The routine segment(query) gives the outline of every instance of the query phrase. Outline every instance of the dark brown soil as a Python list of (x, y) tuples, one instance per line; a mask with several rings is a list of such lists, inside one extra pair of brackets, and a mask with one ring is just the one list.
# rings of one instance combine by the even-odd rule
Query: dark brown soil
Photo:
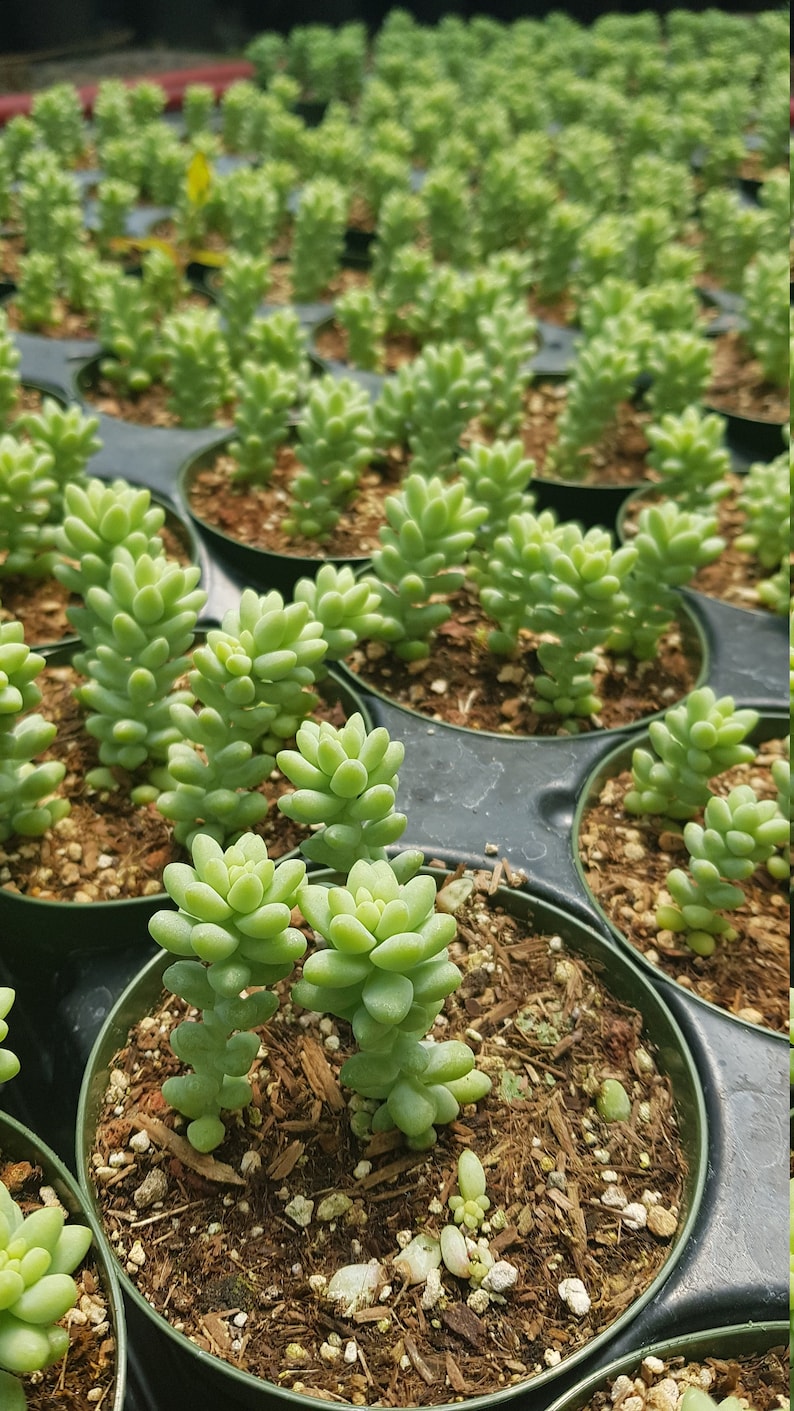
[[(95, 385), (86, 389), (84, 393), (87, 402), (98, 411), (140, 425), (169, 428), (182, 427), (183, 421), (169, 408), (170, 393), (162, 383), (154, 383), (144, 392), (131, 396), (125, 395), (106, 378), (99, 376)], [(229, 426), (233, 420), (229, 406), (219, 409), (210, 425)]]
[[(102, 901), (159, 894), (162, 890), (162, 870), (170, 861), (189, 860), (184, 849), (173, 840), (170, 826), (154, 805), (136, 806), (129, 799), (129, 790), (146, 779), (145, 768), (139, 778), (115, 769), (121, 787), (113, 793), (93, 789), (85, 783), (85, 775), (99, 765), (97, 742), (83, 730), (85, 712), (72, 697), (72, 688), (80, 679), (70, 666), (47, 666), (36, 680), (44, 696), (38, 712), (58, 725), (56, 740), (42, 758), (58, 759), (66, 765), (66, 775), (57, 793), (71, 800), (71, 813), (42, 838), (10, 839), (0, 845), (0, 887), (45, 900)], [(277, 809), (276, 800), (288, 787), (281, 772), (276, 770), (260, 787), (270, 806), (265, 819), (253, 830), (264, 838), (270, 855), (276, 859), (298, 846), (309, 830), (287, 818)], [(323, 715), (338, 724), (344, 719), (336, 705)]]
[[(735, 547), (734, 540), (746, 530), (746, 519), (737, 497), (742, 484), (742, 477), (731, 475), (727, 478), (732, 490), (715, 507), (718, 518), (718, 533), (726, 540), (726, 547), (715, 561), (699, 570), (688, 586), (706, 595), (745, 609), (772, 612), (771, 608), (760, 600), (757, 592), (758, 584), (768, 578), (774, 570), (763, 567), (754, 556)], [(659, 502), (660, 497), (649, 494), (627, 506), (624, 518), (625, 537), (628, 543), (636, 530), (636, 523), (642, 509), (648, 504)]]
[[(382, 361), (377, 371), (388, 373), (395, 372), (402, 366), (413, 361), (421, 351), (421, 344), (411, 334), (388, 334), (382, 341)], [(347, 331), (334, 320), (331, 325), (320, 330), (315, 336), (314, 345), (320, 357), (343, 362), (349, 362)]]
[[(486, 633), (495, 625), (483, 612), (476, 598), (463, 590), (452, 599), (453, 616), (442, 625), (432, 643), (428, 660), (407, 664), (380, 642), (362, 643), (345, 662), (367, 684), (432, 719), (455, 725), (513, 735), (554, 735), (564, 733), (558, 717), (538, 716), (529, 702), (533, 678), (540, 673), (536, 652), (538, 638), (522, 632), (517, 658), (498, 657), (485, 646)], [(694, 687), (700, 666), (699, 653), (689, 630), (674, 624), (661, 640), (659, 653), (655, 661), (639, 663), (632, 658), (603, 658), (603, 670), (596, 674), (597, 689), (604, 704), (598, 716), (581, 720), (580, 731), (618, 728), (668, 707)]]
[[(619, 404), (615, 423), (596, 446), (583, 449), (582, 475), (570, 483), (586, 486), (611, 485), (631, 487), (653, 478), (644, 461), (649, 447), (643, 430), (651, 416), (630, 401)], [(533, 478), (560, 481), (552, 467), (546, 467), (549, 455), (557, 441), (557, 422), (564, 408), (568, 390), (566, 381), (540, 382), (528, 388), (525, 397), (525, 417), (517, 433), (523, 442), (526, 455), (535, 461), (538, 473)], [(474, 420), (462, 440), (493, 441), (494, 435)]]
[[(695, 956), (679, 935), (656, 929), (655, 908), (671, 867), (686, 867), (687, 853), (679, 825), (658, 817), (628, 815), (621, 803), (632, 782), (629, 770), (605, 783), (597, 802), (584, 815), (578, 844), (586, 878), (600, 905), (633, 946), (685, 988), (737, 1016), (784, 1033), (788, 1028), (789, 918), (788, 887), (773, 879), (763, 866), (743, 885), (746, 904), (727, 915), (739, 934), (733, 942), (719, 941), (712, 957)], [(756, 759), (711, 781), (712, 790), (724, 796), (739, 783), (749, 783), (760, 797), (775, 797), (776, 790), (770, 774), (771, 761), (784, 755), (784, 741), (777, 740), (759, 746)]]
[[(102, 1404), (111, 1398), (116, 1376), (115, 1342), (108, 1318), (109, 1309), (96, 1264), (90, 1253), (73, 1275), (79, 1291), (75, 1309), (61, 1321), (69, 1327), (70, 1343), (66, 1357), (40, 1373), (30, 1374), (21, 1379), (30, 1411), (78, 1411)], [(14, 1160), (0, 1164), (0, 1177), (25, 1215), (47, 1203), (42, 1197), (42, 1189), (46, 1187), (44, 1172), (27, 1161)]]
[(290, 504), (290, 484), (300, 467), (291, 445), (286, 444), (279, 448), (277, 461), (270, 483), (262, 486), (232, 480), (237, 463), (227, 454), (219, 454), (213, 463), (197, 471), (190, 484), (189, 497), (191, 509), (199, 519), (246, 546), (297, 557), (342, 558), (365, 557), (378, 546), (378, 530), (385, 521), (383, 506), (387, 496), (397, 491), (402, 468), (397, 460), (379, 463), (364, 472), (354, 499), (344, 511), (331, 536), (323, 543), (300, 536), (288, 537), (280, 527)]
[[(651, 1390), (669, 1379), (680, 1397), (689, 1386), (703, 1387), (708, 1376), (708, 1393), (718, 1405), (728, 1396), (736, 1396), (755, 1411), (776, 1411), (786, 1403), (789, 1393), (788, 1349), (782, 1345), (762, 1353), (746, 1353), (726, 1358), (710, 1356), (697, 1363), (681, 1357), (669, 1359), (661, 1371), (643, 1362), (625, 1395), (640, 1397), (643, 1408), (661, 1404), (651, 1396)], [(615, 1380), (590, 1399), (581, 1411), (611, 1411), (622, 1388)], [(715, 1334), (715, 1344), (720, 1339)], [(612, 1390), (617, 1387), (617, 1397)]]
[(529, 293), (527, 300), (528, 311), (536, 318), (565, 328), (577, 325), (577, 315), (576, 302), (572, 294), (566, 291), (554, 299), (546, 300), (536, 293)]
[(94, 321), (89, 314), (72, 310), (63, 298), (57, 298), (55, 302), (56, 317), (51, 323), (37, 326), (31, 330), (22, 322), (17, 304), (12, 300), (4, 305), (8, 318), (9, 327), (13, 330), (31, 331), (39, 336), (60, 339), (95, 339), (96, 333)]
[(757, 420), (785, 423), (789, 420), (790, 408), (788, 391), (766, 382), (760, 364), (752, 358), (740, 334), (729, 332), (718, 336), (714, 341), (714, 374), (712, 382), (703, 399), (705, 404), (720, 411), (732, 413)]
[[(458, 915), (459, 937), (450, 950), (466, 973), (461, 989), (447, 1001), (438, 1036), (469, 1038), (493, 1083), (491, 1094), (444, 1129), (431, 1152), (406, 1154), (395, 1133), (381, 1134), (364, 1147), (352, 1137), (337, 1074), (351, 1047), (348, 1025), (283, 1008), (263, 1031), (261, 1056), (252, 1069), (254, 1103), (228, 1125), (226, 1139), (210, 1158), (199, 1157), (180, 1134), (185, 1124), (163, 1102), (159, 1085), (178, 1067), (165, 1038), (185, 1007), (171, 996), (135, 1029), (113, 1064), (113, 1079), (92, 1158), (106, 1227), (119, 1258), (146, 1298), (197, 1345), (256, 1376), (326, 1399), (359, 1405), (432, 1405), (529, 1380), (585, 1343), (628, 1308), (664, 1264), (681, 1211), (685, 1173), (668, 1080), (657, 1072), (641, 1036), (640, 1016), (611, 999), (587, 964), (554, 940), (509, 917), (489, 898), (493, 876), (481, 872), (476, 892)], [(399, 1252), (398, 1231), (438, 1231), (445, 1222), (458, 1153), (471, 1145), (486, 1165), (489, 1194), (506, 1219), (489, 1230), (491, 1252), (515, 1266), (519, 1279), (506, 1301), (477, 1312), (467, 1304), (468, 1284), (443, 1271), (441, 1298), (422, 1307), (422, 1284), (411, 1288), (386, 1264), (379, 1301), (351, 1315), (323, 1301), (316, 1280), (350, 1261), (388, 1260)], [(606, 1075), (621, 1079), (633, 1099), (630, 1120), (607, 1126), (589, 1104)], [(577, 1319), (562, 1302), (557, 1285), (566, 1277), (581, 1278), (592, 1297), (592, 1310)], [(647, 1224), (631, 1231), (605, 1196), (608, 1186), (629, 1203), (646, 1203)], [(135, 1206), (135, 1194), (151, 1171), (158, 1171), (162, 1197), (149, 1213)], [(287, 1213), (296, 1194), (317, 1203), (308, 1227), (299, 1229)], [(350, 1201), (343, 1216), (322, 1223), (318, 1203), (333, 1192)], [(133, 1242), (140, 1241), (146, 1257), (129, 1260)], [(139, 1130), (150, 1136), (148, 1151), (140, 1151)]]
[[(331, 302), (350, 289), (368, 286), (371, 282), (370, 272), (365, 269), (344, 267), (339, 269), (330, 282), (308, 302)], [(287, 259), (275, 260), (271, 268), (271, 282), (266, 293), (266, 302), (276, 304), (290, 304), (296, 301), (292, 283), (292, 270), (291, 261)]]

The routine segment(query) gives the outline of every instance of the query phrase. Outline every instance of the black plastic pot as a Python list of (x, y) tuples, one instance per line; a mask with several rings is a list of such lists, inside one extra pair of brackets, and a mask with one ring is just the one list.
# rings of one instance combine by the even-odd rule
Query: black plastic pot
[[(581, 861), (578, 839), (589, 806), (596, 799), (607, 780), (630, 768), (634, 749), (647, 746), (648, 736), (644, 733), (618, 745), (602, 758), (585, 782), (578, 797), (571, 837), (575, 866), (583, 889), (587, 895), (592, 909), (625, 950), (631, 954), (636, 963), (666, 989), (676, 985), (676, 981), (668, 976), (633, 945), (602, 908), (597, 898), (588, 886)], [(782, 711), (776, 714), (768, 711), (761, 716), (755, 729), (748, 738), (751, 743), (757, 744), (769, 739), (789, 734), (790, 717)], [(726, 1022), (745, 1026), (753, 1030), (759, 1028), (687, 990), (689, 1002), (699, 1007), (704, 1006), (721, 1015)], [(764, 1031), (782, 1043), (786, 1042), (785, 1037), (765, 1028)]]
[(115, 1348), (116, 1373), (111, 1399), (102, 1401), (105, 1411), (122, 1411), (125, 1406), (127, 1351), (126, 1323), (114, 1258), (108, 1256), (104, 1247), (101, 1232), (90, 1202), (85, 1197), (71, 1173), (56, 1154), (26, 1125), (5, 1113), (0, 1113), (0, 1152), (5, 1160), (27, 1162), (42, 1169), (47, 1183), (54, 1189), (61, 1204), (68, 1213), (70, 1223), (90, 1226), (93, 1236), (90, 1256), (98, 1266)]
[(687, 1361), (696, 1361), (712, 1356), (728, 1362), (742, 1355), (768, 1351), (772, 1347), (786, 1348), (789, 1336), (789, 1325), (785, 1322), (763, 1321), (710, 1329), (675, 1337), (665, 1342), (642, 1348), (633, 1354), (621, 1358), (587, 1377), (552, 1405), (548, 1411), (587, 1411), (589, 1398), (621, 1375), (638, 1376), (641, 1362), (645, 1357), (652, 1356), (665, 1360), (681, 1357)]
[(200, 517), (191, 505), (190, 493), (193, 480), (200, 470), (211, 463), (230, 438), (228, 436), (183, 465), (178, 481), (178, 489), (186, 509), (207, 539), (236, 576), (253, 585), (266, 589), (275, 588), (285, 596), (290, 597), (298, 580), (304, 577), (314, 577), (325, 562), (357, 569), (365, 567), (370, 562), (367, 555), (348, 557), (285, 554), (249, 545), (226, 534), (211, 522)]
[[(550, 1387), (567, 1371), (605, 1347), (648, 1305), (659, 1297), (665, 1283), (686, 1250), (695, 1230), (707, 1167), (707, 1120), (699, 1081), (681, 1032), (663, 1002), (634, 966), (591, 929), (557, 907), (519, 891), (499, 889), (499, 903), (532, 926), (561, 935), (566, 946), (604, 971), (610, 992), (643, 1013), (645, 1038), (658, 1050), (660, 1067), (672, 1081), (680, 1129), (689, 1160), (683, 1219), (666, 1262), (646, 1291), (607, 1329), (568, 1358), (561, 1367), (550, 1368), (521, 1385), (466, 1399), (462, 1404), (474, 1411), (490, 1411), (491, 1407), (512, 1404), (547, 1406)], [(229, 1411), (259, 1411), (263, 1408), (314, 1408), (316, 1399), (263, 1382), (200, 1350), (151, 1308), (125, 1273), (120, 1274), (125, 1293), (145, 1319), (148, 1337), (167, 1371), (167, 1379), (184, 1387), (197, 1411), (222, 1406)], [(107, 1086), (107, 1068), (117, 1050), (124, 1045), (128, 1031), (158, 999), (162, 988), (162, 975), (171, 957), (157, 955), (135, 978), (108, 1017), (87, 1063), (80, 1099), (77, 1128), (77, 1165), (82, 1188), (99, 1214), (89, 1165), (94, 1128)], [(333, 880), (333, 873), (317, 873), (316, 880)], [(436, 1411), (451, 1411), (451, 1402)]]
[[(99, 409), (91, 402), (91, 394), (98, 390), (100, 378), (100, 366), (107, 355), (103, 353), (85, 360), (73, 378), (73, 396), (79, 400), (95, 415), (99, 415)], [(223, 429), (222, 424), (215, 422), (210, 422), (198, 427), (184, 427), (180, 424), (173, 430), (196, 432), (214, 431), (218, 435)], [(118, 417), (102, 412), (102, 421), (124, 421), (124, 417)], [(172, 431), (172, 428), (144, 428), (144, 430)]]

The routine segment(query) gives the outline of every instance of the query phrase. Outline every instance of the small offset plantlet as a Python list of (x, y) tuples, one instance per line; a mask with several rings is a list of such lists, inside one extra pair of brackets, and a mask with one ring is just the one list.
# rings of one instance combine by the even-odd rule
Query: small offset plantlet
[(238, 1111), (251, 1101), (251, 1087), (247, 1075), (259, 1047), (259, 1037), (252, 1031), (272, 1017), (279, 1003), (271, 986), (288, 975), (307, 947), (304, 936), (290, 925), (291, 910), (305, 873), (305, 863), (286, 860), (277, 866), (269, 858), (263, 840), (250, 832), (225, 851), (213, 838), (199, 833), (192, 845), (193, 865), (174, 863), (165, 868), (162, 882), (179, 909), (156, 912), (148, 926), (156, 943), (180, 958), (164, 972), (164, 983), (189, 1004), (201, 1010), (201, 1022), (185, 1020), (173, 1030), (169, 1040), (176, 1056), (194, 1069), (192, 1074), (169, 1077), (163, 1085), (164, 1099), (190, 1119), (186, 1137), (198, 1151), (212, 1152), (226, 1137), (221, 1111)]
[(290, 506), (281, 526), (289, 537), (299, 536), (323, 542), (329, 538), (348, 502), (354, 494), (364, 467), (370, 463), (373, 451), (373, 435), (369, 395), (351, 380), (326, 376), (312, 383), (297, 429), (296, 455), (301, 465), (290, 486)]
[(435, 911), (436, 884), (431, 877), (415, 876), (423, 856), (407, 851), (391, 861), (356, 861), (343, 886), (330, 888), (304, 883), (299, 889), (298, 906), (327, 947), (313, 952), (304, 964), (303, 977), (292, 990), (293, 1003), (321, 1013), (331, 1013), (350, 1021), (359, 1051), (342, 1066), (340, 1081), (364, 1098), (380, 1103), (373, 1115), (359, 1107), (351, 1122), (355, 1134), (364, 1138), (371, 1131), (400, 1129), (412, 1149), (424, 1150), (436, 1142), (436, 1126), (453, 1121), (463, 1103), (476, 1102), (490, 1090), (490, 1079), (475, 1069), (474, 1053), (459, 1041), (432, 1043), (424, 1040), (445, 999), (460, 984), (460, 970), (449, 960), (447, 947), (457, 931), (453, 916)]
[(294, 295), (298, 301), (305, 302), (318, 298), (337, 272), (344, 244), (344, 232), (347, 213), (347, 200), (344, 188), (330, 177), (317, 177), (303, 187), (295, 219), (292, 253), (292, 279)]
[(609, 1123), (620, 1121), (628, 1121), (631, 1115), (631, 1101), (629, 1095), (621, 1082), (615, 1079), (605, 1079), (601, 1084), (596, 1095), (596, 1109), (603, 1120)]
[(386, 319), (385, 312), (374, 290), (364, 287), (347, 290), (334, 304), (335, 318), (347, 334), (347, 361), (362, 370), (379, 370), (382, 360), (381, 343), (386, 330)]
[(296, 749), (279, 751), (277, 765), (297, 790), (278, 799), (278, 808), (288, 817), (305, 824), (322, 826), (300, 845), (303, 853), (310, 860), (346, 873), (360, 858), (372, 861), (386, 859), (385, 847), (394, 844), (405, 830), (407, 818), (395, 810), (397, 772), (404, 759), (404, 745), (391, 739), (383, 726), (368, 732), (360, 714), (356, 713), (339, 729), (325, 722), (304, 721), (296, 734)]
[(674, 867), (667, 875), (666, 886), (673, 902), (657, 904), (656, 919), (658, 927), (682, 934), (689, 948), (702, 956), (712, 955), (716, 947), (716, 937), (731, 942), (738, 934), (721, 912), (742, 906), (746, 898), (739, 882), (749, 879), (760, 864), (768, 863), (777, 849), (782, 848), (790, 841), (790, 823), (779, 812), (776, 800), (759, 800), (750, 785), (739, 785), (725, 798), (712, 796), (704, 809), (704, 827), (692, 820), (684, 826), (684, 840), (690, 855), (689, 871)]
[(393, 644), (395, 653), (405, 661), (421, 660), (429, 655), (431, 636), (451, 614), (450, 605), (438, 600), (439, 595), (454, 593), (462, 584), (464, 575), (459, 566), (474, 541), (477, 529), (487, 516), (487, 508), (473, 504), (461, 482), (447, 484), (439, 478), (412, 474), (406, 479), (399, 494), (386, 498), (385, 507), (387, 523), (379, 532), (381, 547), (372, 554), (372, 566), (378, 581), (372, 584), (380, 594), (383, 619), (375, 634)]
[(630, 606), (609, 643), (613, 652), (629, 652), (639, 660), (651, 660), (657, 655), (661, 637), (675, 618), (679, 606), (678, 589), (690, 582), (700, 568), (714, 561), (725, 549), (725, 542), (717, 533), (717, 518), (708, 509), (703, 513), (686, 510), (672, 500), (663, 500), (660, 504), (647, 506), (639, 514), (636, 534), (631, 541), (638, 555), (629, 577)]
[(263, 485), (268, 483), (276, 463), (278, 449), (287, 439), (291, 407), (297, 402), (298, 384), (293, 373), (283, 369), (276, 363), (261, 364), (247, 359), (241, 366), (237, 383), (237, 399), (234, 422), (235, 437), (228, 445), (229, 454), (234, 458), (235, 466), (232, 477), (234, 481)]
[(474, 1150), (467, 1148), (459, 1154), (457, 1166), (457, 1178), (458, 1192), (449, 1197), (448, 1203), (455, 1225), (463, 1225), (467, 1230), (476, 1231), (484, 1221), (492, 1203), (486, 1193), (486, 1177), (484, 1169)]
[(677, 820), (693, 820), (708, 801), (710, 794), (709, 781), (719, 774), (755, 758), (756, 750), (744, 741), (759, 721), (757, 711), (736, 708), (731, 696), (717, 698), (710, 687), (702, 687), (690, 692), (686, 699), (666, 712), (663, 719), (650, 721), (649, 727), (650, 749), (640, 747), (634, 750), (632, 758), (632, 787), (624, 797), (623, 807), (632, 814), (655, 814)]
[(730, 454), (725, 444), (725, 419), (713, 413), (707, 414), (691, 404), (681, 414), (665, 414), (645, 428), (645, 435), (650, 447), (646, 464), (661, 477), (667, 491), (682, 508), (696, 510), (713, 503), (728, 492), (727, 477), (731, 465)]
[(753, 464), (742, 482), (738, 498), (745, 520), (745, 529), (734, 541), (734, 546), (751, 555), (767, 570), (777, 567), (784, 555), (788, 555), (790, 544), (788, 517), (781, 509), (788, 504), (790, 492), (790, 455), (788, 449), (769, 463), (760, 462)]
[(198, 427), (210, 423), (233, 394), (233, 382), (228, 349), (220, 323), (220, 315), (216, 310), (192, 309), (171, 315), (162, 325), (162, 347), (165, 364), (163, 379), (170, 392), (169, 406), (185, 427)]
[(688, 1387), (684, 1393), (680, 1406), (680, 1411), (741, 1411), (742, 1403), (738, 1397), (730, 1396), (718, 1402), (702, 1389), (694, 1387)]
[(25, 643), (22, 624), (14, 620), (0, 624), (0, 841), (12, 836), (40, 836), (71, 811), (68, 801), (53, 796), (65, 773), (65, 766), (55, 760), (36, 765), (33, 761), (48, 748), (56, 734), (56, 726), (39, 715), (30, 713), (41, 701), (41, 693), (34, 681), (47, 663), (43, 657), (31, 652)]

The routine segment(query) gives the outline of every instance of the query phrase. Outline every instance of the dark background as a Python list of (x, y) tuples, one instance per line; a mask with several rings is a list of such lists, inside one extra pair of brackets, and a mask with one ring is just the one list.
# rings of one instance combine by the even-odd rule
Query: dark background
[[(0, 0), (0, 56), (67, 45), (77, 47), (83, 42), (99, 39), (106, 32), (126, 30), (131, 44), (169, 44), (189, 49), (204, 48), (237, 53), (253, 35), (267, 28), (287, 32), (293, 25), (305, 23), (339, 24), (357, 19), (376, 29), (391, 6), (391, 0)], [(421, 22), (431, 24), (450, 11), (465, 17), (484, 12), (507, 21), (527, 16), (540, 17), (557, 8), (585, 23), (605, 11), (631, 13), (650, 8), (661, 14), (672, 8), (705, 9), (708, 3), (681, 5), (671, 1), (651, 6), (643, 0), (617, 0), (613, 3), (586, 3), (582, 0), (570, 0), (564, 4), (529, 3), (525, 0), (426, 0), (405, 0), (404, 6)], [(774, 7), (759, 0), (728, 2), (717, 7), (730, 12), (750, 12)]]

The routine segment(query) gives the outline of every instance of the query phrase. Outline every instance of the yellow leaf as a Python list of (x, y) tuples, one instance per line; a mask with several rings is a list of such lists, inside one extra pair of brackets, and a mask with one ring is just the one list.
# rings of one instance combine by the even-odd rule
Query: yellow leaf
[(191, 205), (200, 206), (205, 204), (209, 196), (212, 178), (211, 166), (203, 152), (197, 151), (190, 162), (187, 173), (187, 195)]
[(228, 255), (224, 252), (199, 249), (191, 249), (190, 254), (191, 260), (199, 264), (216, 268), (220, 268), (224, 266), (227, 261)]

